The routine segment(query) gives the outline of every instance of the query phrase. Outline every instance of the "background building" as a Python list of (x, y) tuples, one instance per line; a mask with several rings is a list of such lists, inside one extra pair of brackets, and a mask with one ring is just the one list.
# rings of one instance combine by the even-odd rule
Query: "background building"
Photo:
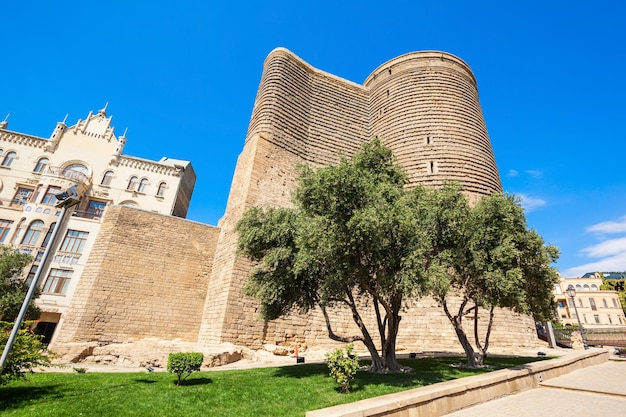
[[(615, 291), (601, 290), (602, 278), (593, 274), (585, 278), (561, 278), (560, 282), (555, 286), (555, 298), (557, 305), (556, 311), (559, 322), (565, 325), (578, 325), (578, 318), (576, 314), (578, 312), (580, 322), (585, 328), (596, 329), (613, 328), (617, 326), (626, 326), (626, 319), (618, 295)], [(576, 291), (574, 299), (568, 296), (567, 291), (568, 285), (573, 285)]]
[[(49, 138), (41, 138), (8, 130), (7, 121), (0, 123), (0, 243), (17, 246), (21, 251), (32, 255), (35, 260), (28, 274), (29, 280), (34, 277), (53, 229), (58, 228), (56, 244), (40, 277), (42, 293), (38, 303), (43, 312), (38, 327), (45, 336), (45, 342), (50, 342), (56, 327), (68, 309), (101, 228), (103, 217), (110, 206), (116, 205), (132, 207), (155, 213), (184, 218), (187, 213), (196, 178), (190, 162), (166, 158), (156, 161), (122, 155), (126, 140), (124, 136), (116, 137), (106, 110), (102, 109), (69, 127), (63, 122), (58, 122)], [(56, 207), (56, 195), (74, 186), (81, 201), (64, 224), (58, 224), (61, 209)]]

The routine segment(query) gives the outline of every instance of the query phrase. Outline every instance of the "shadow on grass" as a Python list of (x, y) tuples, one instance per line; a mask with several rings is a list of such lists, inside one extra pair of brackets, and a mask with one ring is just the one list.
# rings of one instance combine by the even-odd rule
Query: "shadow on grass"
[(0, 412), (13, 409), (17, 409), (29, 403), (34, 403), (44, 397), (63, 397), (63, 389), (61, 385), (48, 385), (41, 387), (31, 387), (27, 386), (15, 387), (0, 387)]
[[(201, 377), (199, 378), (187, 379), (183, 380), (180, 382), (180, 386), (190, 386), (203, 385), (210, 384), (213, 382), (211, 378)], [(175, 385), (176, 381), (174, 381)]]
[(140, 379), (135, 379), (134, 381), (138, 383), (150, 384), (154, 383), (158, 382), (157, 381), (144, 378)]
[[(399, 359), (400, 364), (411, 368), (412, 372), (382, 374), (369, 372), (362, 370), (357, 373), (353, 382), (351, 392), (359, 391), (369, 386), (385, 385), (406, 388), (414, 388), (463, 377), (488, 372), (495, 368), (487, 368), (470, 370), (453, 366), (464, 362), (464, 357), (429, 357), (427, 358), (405, 359)], [(276, 370), (273, 376), (279, 377), (304, 378), (314, 376), (328, 376), (329, 372), (326, 364), (310, 364), (302, 365), (281, 367)], [(359, 362), (362, 368), (366, 368), (372, 363), (368, 360), (364, 360)], [(505, 364), (498, 364), (497, 370), (503, 368)], [(505, 365), (516, 365), (514, 360)]]

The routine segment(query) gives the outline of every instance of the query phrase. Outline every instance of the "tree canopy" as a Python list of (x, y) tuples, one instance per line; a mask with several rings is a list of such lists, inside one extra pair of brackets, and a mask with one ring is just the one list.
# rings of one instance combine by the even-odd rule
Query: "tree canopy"
[[(33, 261), (31, 256), (20, 252), (16, 249), (8, 246), (0, 245), (0, 320), (12, 322), (16, 319), (26, 296), (29, 286), (20, 276), (26, 266), (27, 266)], [(40, 314), (39, 309), (31, 302), (26, 313), (26, 319), (37, 319)]]
[[(437, 300), (450, 320), (468, 356), (474, 353), (461, 322), (468, 309), (504, 307), (540, 315), (547, 312), (555, 273), (548, 265), (556, 258), (556, 249), (544, 246), (540, 237), (533, 231), (527, 230), (523, 211), (513, 197), (500, 195), (489, 196), (471, 207), (458, 185), (450, 184), (441, 188), (407, 187), (407, 178), (402, 168), (396, 164), (391, 151), (376, 138), (367, 143), (351, 158), (343, 158), (338, 165), (314, 169), (302, 165), (291, 208), (250, 208), (237, 225), (240, 253), (256, 263), (245, 289), (246, 293), (260, 300), (262, 317), (269, 321), (296, 311), (307, 311), (318, 306), (323, 314), (330, 339), (344, 342), (362, 341), (372, 357), (372, 370), (379, 372), (402, 370), (394, 354), (401, 317), (400, 313), (407, 301), (428, 294)], [(336, 334), (328, 310), (340, 305), (349, 310), (361, 334), (343, 335)], [(451, 295), (461, 296), (461, 309), (451, 313), (449, 302)], [(376, 327), (367, 328), (372, 316)]]

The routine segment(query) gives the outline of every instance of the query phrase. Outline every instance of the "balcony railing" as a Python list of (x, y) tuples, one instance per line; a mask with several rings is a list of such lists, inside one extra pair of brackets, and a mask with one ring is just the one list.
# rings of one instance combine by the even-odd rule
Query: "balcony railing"
[(90, 184), (90, 178), (86, 175), (78, 171), (73, 170), (69, 169), (64, 169), (61, 167), (55, 167), (49, 166), (45, 169), (44, 173), (51, 174), (71, 179), (78, 182), (88, 185)]

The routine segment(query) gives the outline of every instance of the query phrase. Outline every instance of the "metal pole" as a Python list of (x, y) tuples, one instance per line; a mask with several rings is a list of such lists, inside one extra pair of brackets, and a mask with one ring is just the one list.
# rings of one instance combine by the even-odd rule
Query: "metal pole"
[(67, 206), (63, 205), (61, 210), (60, 219), (55, 227), (46, 247), (41, 259), (40, 264), (32, 281), (17, 318), (11, 333), (4, 348), (0, 361), (0, 372), (4, 367), (11, 349), (15, 341), (18, 332), (21, 326), (22, 321), (36, 289), (42, 272), (44, 271), (51, 249), (55, 243), (58, 231), (62, 228), (67, 210)]
[(589, 347), (586, 341), (584, 333), (584, 329), (581, 323), (579, 315), (577, 309), (576, 303), (574, 297), (572, 297), (572, 302), (574, 305), (575, 311), (577, 318), (581, 334), (581, 336), (583, 343), (584, 349), (588, 349)]

